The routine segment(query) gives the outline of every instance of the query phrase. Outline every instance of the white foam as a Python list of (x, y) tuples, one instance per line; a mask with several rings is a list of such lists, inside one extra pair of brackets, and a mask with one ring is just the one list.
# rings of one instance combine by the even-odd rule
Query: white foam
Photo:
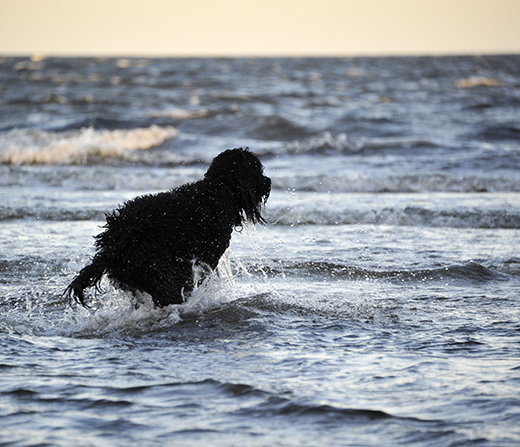
[(172, 107), (167, 109), (162, 110), (158, 110), (151, 113), (150, 116), (155, 117), (164, 117), (181, 120), (197, 118), (205, 117), (209, 115), (210, 111), (207, 109), (196, 110), (196, 111), (179, 108)]
[[(67, 308), (57, 321), (39, 322), (43, 323), (41, 328), (46, 335), (75, 336), (95, 336), (128, 335), (138, 336), (147, 333), (166, 330), (186, 318), (191, 319), (201, 317), (206, 313), (226, 303), (243, 297), (236, 286), (230, 255), (226, 253), (222, 258), (216, 272), (211, 271), (202, 284), (197, 285), (185, 302), (179, 305), (172, 305), (161, 308), (154, 307), (151, 296), (145, 293), (136, 297), (129, 293), (118, 289), (111, 285), (106, 276), (101, 283), (101, 292), (94, 292), (88, 303), (90, 309), (77, 305)], [(195, 278), (200, 273), (209, 273), (202, 266), (194, 265)]]
[(107, 158), (112, 157), (131, 159), (133, 151), (146, 150), (157, 146), (178, 135), (178, 131), (172, 126), (164, 127), (153, 125), (148, 128), (140, 128), (125, 130), (97, 130), (90, 128), (65, 132), (54, 132), (39, 130), (16, 129), (3, 134), (0, 139), (0, 163), (20, 165), (27, 164), (83, 164), (93, 157)]
[[(179, 312), (182, 317), (191, 317), (201, 315), (206, 312), (238, 298), (235, 294), (236, 290), (235, 273), (234, 275), (229, 253), (227, 251), (221, 259), (216, 271), (211, 271), (209, 267), (205, 268), (202, 266), (194, 265), (195, 288), (185, 302), (179, 306)], [(201, 284), (197, 284), (197, 279), (202, 273), (207, 277)]]

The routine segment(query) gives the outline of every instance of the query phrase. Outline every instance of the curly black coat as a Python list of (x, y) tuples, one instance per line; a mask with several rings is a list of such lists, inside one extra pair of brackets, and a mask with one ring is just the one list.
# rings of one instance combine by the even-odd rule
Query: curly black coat
[(187, 295), (194, 287), (193, 266), (197, 264), (214, 269), (229, 245), (233, 229), (245, 221), (265, 223), (261, 213), (261, 207), (268, 199), (272, 181), (263, 174), (263, 167), (257, 157), (247, 149), (240, 148), (225, 151), (214, 159), (202, 180), (162, 193), (140, 196), (129, 201), (106, 217), (107, 222), (102, 233), (96, 236), (95, 244), (97, 251), (90, 265), (85, 266), (64, 292), (85, 306), (84, 289), (98, 285), (103, 275), (107, 275), (114, 284), (125, 290), (146, 292), (150, 294), (155, 305), (160, 307), (182, 303)]

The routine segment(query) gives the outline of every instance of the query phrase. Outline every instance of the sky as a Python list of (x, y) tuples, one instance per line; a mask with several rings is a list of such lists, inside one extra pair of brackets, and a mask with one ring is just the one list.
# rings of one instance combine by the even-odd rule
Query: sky
[(520, 0), (0, 0), (0, 55), (29, 55), (41, 53), (45, 55), (110, 56), (342, 56), (371, 55), (422, 55), (520, 53)]

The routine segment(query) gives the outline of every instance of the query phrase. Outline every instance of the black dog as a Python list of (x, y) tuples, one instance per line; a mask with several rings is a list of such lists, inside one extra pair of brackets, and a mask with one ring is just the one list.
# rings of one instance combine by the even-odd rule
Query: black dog
[(146, 292), (150, 294), (155, 305), (160, 307), (184, 302), (186, 294), (194, 289), (193, 267), (197, 264), (214, 269), (229, 245), (233, 228), (241, 225), (245, 221), (266, 223), (261, 214), (261, 207), (268, 199), (271, 187), (271, 180), (263, 174), (263, 166), (257, 157), (247, 149), (226, 150), (214, 159), (202, 180), (162, 193), (141, 196), (129, 201), (106, 217), (107, 222), (102, 233), (96, 236), (96, 253), (91, 264), (82, 269), (64, 293), (85, 306), (83, 290), (97, 285), (105, 273), (114, 284), (125, 290)]

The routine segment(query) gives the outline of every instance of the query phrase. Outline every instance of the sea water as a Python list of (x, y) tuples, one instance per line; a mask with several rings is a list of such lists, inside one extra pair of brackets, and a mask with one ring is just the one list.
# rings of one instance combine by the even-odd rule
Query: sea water
[[(323, 445), (520, 446), (520, 56), (475, 57), (274, 59), (0, 58), (0, 444), (12, 446), (161, 446), (165, 445), (310, 446)], [(237, 230), (217, 272), (183, 304), (156, 310), (144, 294), (136, 307), (132, 297), (103, 280), (100, 292), (91, 292), (88, 310), (63, 298), (63, 290), (94, 254), (93, 236), (99, 233), (106, 213), (137, 195), (166, 190), (201, 178), (214, 156), (228, 148), (247, 146), (260, 157), (274, 188), (264, 211), (268, 225)]]

